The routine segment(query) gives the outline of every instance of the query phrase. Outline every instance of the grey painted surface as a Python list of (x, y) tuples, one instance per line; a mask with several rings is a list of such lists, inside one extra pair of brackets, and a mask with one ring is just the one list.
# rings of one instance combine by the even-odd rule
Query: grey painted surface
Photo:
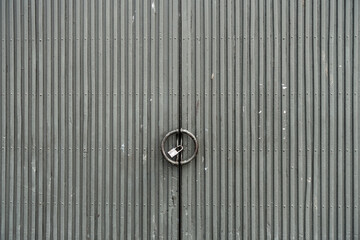
[(360, 182), (359, 175), (359, 77), (360, 72), (359, 51), (360, 43), (359, 36), (360, 10), (359, 1), (310, 0), (298, 1), (289, 0), (199, 1), (183, 0), (183, 126), (196, 134), (200, 142), (200, 150), (197, 160), (184, 167), (182, 184), (184, 239), (271, 239), (359, 239), (360, 224), (359, 199)]
[(178, 81), (178, 42), (177, 38), (178, 4), (167, 1), (152, 3), (148, 1), (48, 1), (0, 0), (0, 33), (1, 45), (0, 62), (1, 71), (0, 80), (0, 133), (1, 139), (0, 162), (0, 196), (1, 200), (0, 215), (0, 239), (110, 239), (118, 237), (132, 236), (136, 238), (176, 238), (178, 234), (178, 195), (178, 170), (165, 162), (160, 155), (159, 140), (170, 129), (177, 127), (178, 99), (176, 92)]
[[(178, 1), (50, 1), (0, 0), (0, 134), (1, 138), (0, 161), (0, 239), (59, 239), (153, 238), (176, 239), (178, 235), (178, 169), (165, 162), (160, 155), (159, 144), (164, 134), (178, 126), (178, 50)], [(184, 239), (275, 238), (335, 239), (339, 238), (358, 239), (360, 230), (359, 193), (359, 76), (359, 36), (360, 10), (359, 1), (314, 1), (260, 0), (228, 1), (182, 0), (182, 46), (183, 126), (197, 135), (200, 145), (198, 158), (182, 168), (182, 222)], [(184, 153), (184, 158), (192, 152), (190, 146)]]

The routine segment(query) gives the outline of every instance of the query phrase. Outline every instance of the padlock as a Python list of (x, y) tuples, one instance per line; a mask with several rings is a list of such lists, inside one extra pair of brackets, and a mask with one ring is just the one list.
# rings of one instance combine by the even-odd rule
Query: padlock
[(169, 156), (172, 158), (179, 154), (183, 149), (183, 146), (180, 145), (176, 147), (171, 149), (171, 150), (168, 151)]

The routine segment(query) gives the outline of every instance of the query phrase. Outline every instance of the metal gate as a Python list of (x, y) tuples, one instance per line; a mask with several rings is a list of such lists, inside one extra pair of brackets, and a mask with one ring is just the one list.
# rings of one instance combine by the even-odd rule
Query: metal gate
[[(360, 198), (359, 149), (360, 9), (358, 0), (306, 0), (302, 1), (272, 0), (165, 1), (59, 0), (0, 0), (0, 134), (1, 138), (0, 161), (0, 239), (145, 239), (149, 238), (174, 239), (359, 239)], [(175, 163), (189, 158), (197, 149), (192, 138), (178, 133), (179, 129), (186, 129), (195, 136), (199, 147), (196, 157), (187, 164), (174, 164), (167, 162), (161, 153), (161, 141), (170, 131), (175, 130), (164, 145), (164, 155)], [(184, 149), (172, 159), (166, 152), (179, 144)]]

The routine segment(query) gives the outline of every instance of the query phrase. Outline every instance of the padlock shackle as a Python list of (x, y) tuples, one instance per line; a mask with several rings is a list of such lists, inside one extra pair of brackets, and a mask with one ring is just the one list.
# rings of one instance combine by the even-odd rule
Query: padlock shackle
[(177, 152), (180, 152), (184, 149), (182, 145), (177, 146), (175, 149)]

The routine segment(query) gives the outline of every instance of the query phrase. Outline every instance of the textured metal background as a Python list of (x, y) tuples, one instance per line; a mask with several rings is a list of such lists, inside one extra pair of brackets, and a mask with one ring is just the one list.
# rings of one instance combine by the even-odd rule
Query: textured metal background
[[(0, 239), (108, 239), (120, 237), (177, 239), (178, 235), (178, 169), (165, 162), (160, 155), (159, 144), (164, 134), (178, 126), (178, 108), (179, 39), (182, 44), (183, 126), (196, 134), (200, 142), (200, 151), (196, 160), (182, 168), (182, 222), (184, 239), (275, 238), (292, 239), (358, 239), (360, 230), (359, 191), (360, 185), (359, 150), (360, 6), (358, 0), (304, 0), (182, 1), (182, 40), (178, 38), (178, 1), (96, 1), (0, 0), (0, 134), (1, 138), (0, 161)], [(191, 146), (183, 155), (191, 154)]]
[(177, 127), (178, 111), (178, 27), (178, 3), (170, 1), (92, 1), (0, 0), (1, 28), (0, 79), (0, 133), (1, 139), (0, 162), (0, 239), (109, 239), (128, 236), (136, 238), (176, 238), (178, 234), (178, 176), (178, 171), (162, 159), (159, 149), (160, 138), (169, 130)]
[(200, 152), (196, 160), (183, 168), (183, 213), (184, 239), (227, 239), (234, 238), (249, 239), (360, 239), (359, 202), (360, 193), (359, 138), (360, 42), (359, 38), (360, 8), (358, 0), (303, 0), (299, 1), (289, 0), (200, 1), (183, 0), (183, 126), (196, 134), (200, 141)]

